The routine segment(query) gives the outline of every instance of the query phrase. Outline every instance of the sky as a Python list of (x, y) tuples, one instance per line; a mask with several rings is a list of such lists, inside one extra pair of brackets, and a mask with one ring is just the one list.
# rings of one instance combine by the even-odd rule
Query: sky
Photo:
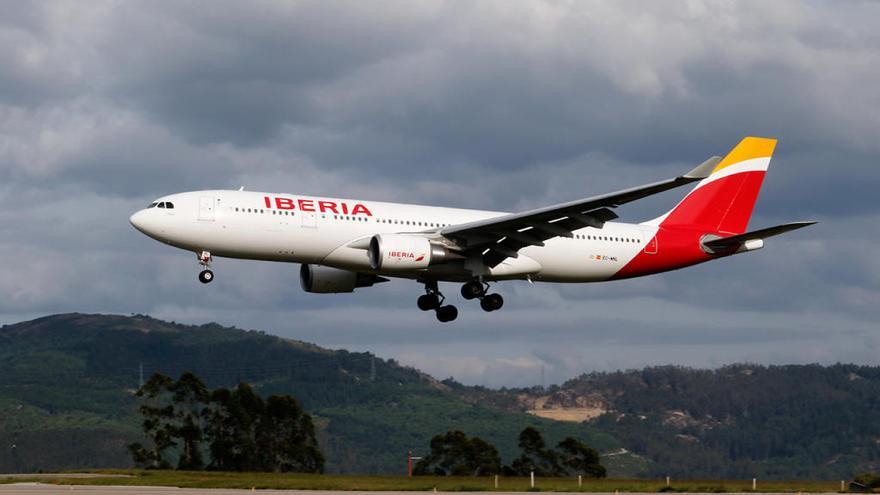
[[(217, 322), (345, 349), (369, 351), (442, 377), (490, 387), (560, 383), (581, 373), (665, 364), (710, 368), (741, 361), (769, 364), (853, 362), (880, 366), (880, 265), (875, 258), (880, 232), (880, 3), (864, 1), (385, 1), (89, 1), (0, 2), (0, 324), (61, 312), (141, 313), (185, 323)], [(444, 325), (414, 306), (422, 287), (411, 281), (396, 281), (344, 295), (308, 295), (299, 288), (298, 265), (216, 259), (214, 283), (200, 285), (195, 255), (154, 242), (129, 226), (128, 216), (158, 196), (188, 190), (228, 188), (517, 211), (599, 194), (675, 176), (713, 155), (724, 154), (746, 135), (772, 136), (780, 140), (750, 225), (751, 229), (797, 220), (819, 220), (819, 225), (767, 241), (764, 250), (649, 278), (599, 284), (559, 285), (507, 282), (494, 286), (505, 298), (505, 308), (490, 314), (463, 300), (458, 321)], [(618, 209), (621, 221), (642, 222), (672, 207), (686, 191), (679, 189)], [(445, 284), (445, 292), (458, 300), (458, 286)]]

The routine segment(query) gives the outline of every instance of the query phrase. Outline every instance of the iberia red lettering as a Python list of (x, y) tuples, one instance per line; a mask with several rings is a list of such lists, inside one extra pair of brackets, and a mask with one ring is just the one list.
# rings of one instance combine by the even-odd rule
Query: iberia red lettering
[(295, 208), (292, 200), (288, 198), (280, 198), (276, 197), (275, 200), (276, 208), (282, 210), (292, 210)]
[(352, 215), (357, 215), (355, 214), (363, 213), (368, 216), (372, 216), (372, 214), (363, 204), (358, 203), (354, 207), (352, 211)]
[(265, 196), (264, 201), (266, 208), (273, 208), (281, 210), (294, 210), (298, 206), (299, 210), (307, 212), (312, 212), (319, 211), (322, 213), (330, 212), (335, 214), (354, 215), (362, 214), (368, 216), (374, 216), (369, 208), (361, 203), (356, 203), (351, 209), (346, 202), (339, 202), (322, 200), (304, 199), (295, 199), (279, 197), (274, 197), (274, 205), (271, 197)]
[(326, 201), (318, 201), (318, 205), (319, 209), (322, 213), (329, 211), (335, 214), (338, 214), (336, 202)]

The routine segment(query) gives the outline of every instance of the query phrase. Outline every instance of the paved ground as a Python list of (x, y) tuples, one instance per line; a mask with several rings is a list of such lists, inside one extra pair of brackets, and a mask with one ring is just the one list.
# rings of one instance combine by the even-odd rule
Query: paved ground
[[(109, 495), (113, 494), (134, 495), (243, 495), (256, 493), (260, 495), (411, 495), (417, 492), (386, 492), (330, 491), (276, 490), (259, 490), (255, 492), (248, 490), (216, 489), (186, 489), (166, 487), (95, 486), (75, 486), (55, 485), (36, 483), (21, 483), (15, 484), (0, 485), (0, 494), (45, 495), (57, 495), (75, 493), (81, 495)], [(455, 495), (486, 495), (488, 492), (455, 492)], [(494, 495), (524, 495), (520, 492), (490, 492)], [(611, 493), (597, 493), (592, 495), (615, 495)], [(764, 495), (791, 495), (790, 493), (784, 494), (775, 494), (769, 493)], [(692, 495), (719, 495), (717, 494), (688, 494)], [(837, 495), (835, 494), (809, 494), (813, 495)], [(624, 494), (628, 495), (647, 495), (645, 494)]]

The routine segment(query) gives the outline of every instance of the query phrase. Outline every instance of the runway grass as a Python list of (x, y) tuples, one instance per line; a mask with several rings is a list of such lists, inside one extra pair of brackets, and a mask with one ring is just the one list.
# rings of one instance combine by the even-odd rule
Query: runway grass
[[(332, 475), (289, 474), (281, 473), (246, 473), (134, 470), (91, 470), (95, 473), (131, 475), (128, 477), (62, 478), (45, 479), (40, 481), (64, 485), (102, 485), (169, 486), (192, 488), (285, 489), (362, 491), (434, 491), (492, 491), (515, 492), (536, 491), (559, 492), (649, 492), (710, 493), (752, 492), (752, 480), (672, 480), (667, 488), (665, 480), (630, 480), (622, 479), (584, 480), (580, 487), (576, 478), (536, 478), (535, 488), (530, 488), (528, 478), (499, 477), (497, 489), (494, 477), (427, 477)], [(804, 492), (836, 492), (840, 490), (840, 482), (812, 481), (758, 481), (756, 493), (772, 492), (795, 493)], [(21, 479), (11, 480), (0, 478), (0, 483), (28, 481)]]

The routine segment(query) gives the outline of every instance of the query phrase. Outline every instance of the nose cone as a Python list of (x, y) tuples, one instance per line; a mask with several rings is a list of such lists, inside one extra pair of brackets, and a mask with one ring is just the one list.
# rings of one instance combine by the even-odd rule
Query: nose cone
[(147, 210), (141, 210), (131, 215), (129, 220), (132, 226), (141, 232), (150, 236), (151, 232), (149, 217), (149, 214)]

